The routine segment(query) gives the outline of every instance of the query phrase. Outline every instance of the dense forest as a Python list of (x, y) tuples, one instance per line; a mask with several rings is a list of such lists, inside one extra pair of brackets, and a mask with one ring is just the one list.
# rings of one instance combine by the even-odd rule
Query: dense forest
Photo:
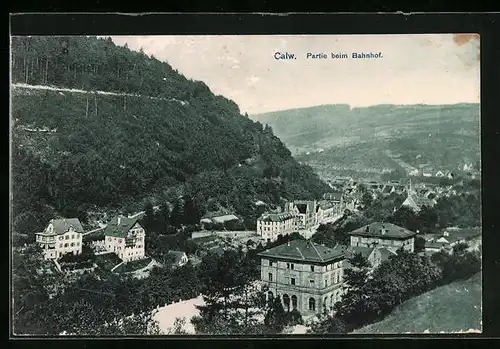
[[(14, 232), (31, 233), (43, 227), (55, 215), (77, 216), (85, 222), (88, 211), (119, 210), (141, 210), (146, 202), (173, 202), (182, 195), (191, 197), (204, 212), (208, 205), (224, 207), (243, 217), (248, 224), (256, 218), (254, 202), (258, 200), (276, 204), (282, 199), (319, 197), (328, 188), (308, 166), (298, 164), (285, 146), (273, 133), (272, 129), (241, 114), (237, 105), (224, 97), (214, 95), (204, 83), (187, 79), (165, 62), (114, 44), (110, 38), (80, 37), (13, 37), (12, 42), (12, 171)], [(32, 89), (25, 84), (83, 90), (77, 91)], [(116, 94), (105, 94), (97, 91), (112, 92)]]

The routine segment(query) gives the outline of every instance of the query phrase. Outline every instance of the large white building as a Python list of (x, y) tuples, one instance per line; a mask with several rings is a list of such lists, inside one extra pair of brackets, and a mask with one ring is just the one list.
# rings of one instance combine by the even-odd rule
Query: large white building
[(52, 219), (44, 231), (36, 234), (36, 241), (42, 249), (45, 259), (59, 259), (64, 255), (70, 253), (74, 255), (81, 254), (82, 250), (82, 236), (84, 230), (78, 218), (65, 218), (61, 219)]
[(335, 303), (341, 300), (342, 295), (346, 292), (343, 279), (346, 260), (345, 251), (340, 248), (331, 248), (320, 245), (307, 240), (295, 240), (259, 253), (261, 260), (261, 280), (268, 288), (268, 299), (279, 296), (285, 310), (289, 311), (296, 309), (304, 315), (320, 314), (324, 312), (333, 312), (333, 307)]
[(297, 230), (296, 229), (296, 215), (290, 212), (285, 212), (283, 213), (266, 213), (259, 217), (257, 221), (257, 233), (264, 239), (268, 241), (273, 241), (277, 239), (279, 235), (287, 235)]
[(145, 257), (145, 231), (138, 221), (138, 217), (131, 218), (119, 215), (121, 216), (114, 217), (108, 224), (104, 230), (106, 251), (115, 253), (122, 261), (127, 262), (142, 259)]

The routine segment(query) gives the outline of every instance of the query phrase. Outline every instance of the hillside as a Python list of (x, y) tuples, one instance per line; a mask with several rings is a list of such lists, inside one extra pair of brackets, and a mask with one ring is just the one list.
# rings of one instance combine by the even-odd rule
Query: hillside
[(470, 330), (481, 331), (482, 327), (481, 320), (482, 316), (481, 293), (481, 275), (478, 274), (468, 280), (455, 282), (438, 288), (405, 302), (395, 309), (392, 314), (382, 321), (362, 328), (353, 332), (353, 334), (385, 334), (418, 333), (461, 332)]
[(141, 210), (146, 200), (155, 202), (176, 200), (181, 194), (194, 198), (201, 215), (211, 203), (234, 210), (250, 223), (255, 217), (253, 203), (257, 200), (276, 203), (283, 197), (318, 197), (327, 189), (310, 168), (296, 163), (290, 152), (269, 128), (242, 115), (234, 102), (212, 93), (204, 83), (186, 79), (169, 65), (145, 54), (114, 45), (111, 40), (86, 37), (13, 37), (12, 42), (12, 164), (14, 229), (19, 232), (32, 232), (46, 224), (46, 220), (56, 215), (78, 216), (84, 220), (88, 212), (109, 209)]
[(407, 174), (415, 169), (428, 170), (434, 173), (439, 170), (452, 171), (467, 163), (477, 164), (480, 158), (480, 131), (479, 104), (457, 104), (440, 106), (426, 105), (381, 105), (352, 109), (347, 105), (327, 105), (307, 108), (279, 111), (251, 116), (253, 119), (270, 125), (275, 133), (292, 151), (300, 162), (310, 164), (322, 177), (337, 176), (351, 176), (361, 178), (372, 178), (385, 174), (396, 179)]

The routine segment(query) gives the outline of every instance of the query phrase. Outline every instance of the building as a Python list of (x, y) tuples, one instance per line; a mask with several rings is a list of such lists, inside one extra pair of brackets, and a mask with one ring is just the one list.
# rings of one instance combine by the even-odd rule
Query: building
[(170, 250), (167, 254), (167, 258), (171, 258), (173, 268), (174, 267), (181, 267), (187, 264), (189, 260), (185, 252), (181, 251)]
[(119, 215), (119, 216), (113, 218), (107, 225), (104, 230), (105, 242), (107, 251), (115, 253), (122, 261), (127, 262), (142, 259), (145, 257), (145, 231), (138, 221), (138, 217), (132, 218)]
[(376, 222), (355, 230), (349, 233), (350, 237), (350, 243), (351, 247), (374, 247), (383, 246), (393, 251), (395, 251), (401, 247), (411, 252), (414, 252), (414, 237), (418, 234), (406, 229), (390, 223), (384, 223)]
[(264, 240), (269, 241), (273, 241), (277, 239), (279, 235), (287, 235), (295, 231), (296, 231), (297, 222), (297, 218), (295, 214), (291, 212), (285, 212), (283, 213), (265, 213), (257, 219), (257, 234), (261, 236)]
[[(431, 199), (423, 195), (419, 195), (414, 191), (410, 191), (408, 194), (407, 198), (405, 200), (402, 204), (402, 206), (410, 207), (413, 211), (417, 213), (421, 211), (424, 206), (432, 207), (436, 204), (436, 200), (435, 199)], [(428, 190), (424, 190), (425, 194)]]
[(74, 255), (81, 254), (82, 250), (82, 236), (84, 230), (78, 218), (64, 218), (62, 219), (52, 219), (43, 232), (36, 233), (36, 241), (42, 249), (45, 259), (58, 259), (69, 252)]
[(336, 211), (335, 208), (335, 204), (329, 201), (325, 200), (322, 200), (318, 202), (317, 221), (318, 225), (319, 224), (332, 219), (335, 215)]
[(426, 240), (425, 247), (425, 251), (429, 253), (433, 253), (437, 252), (441, 250), (450, 251), (455, 246), (459, 244), (467, 244), (469, 247), (476, 248), (480, 245), (481, 232), (479, 228), (449, 228), (440, 235), (435, 234), (435, 235)]
[[(381, 263), (389, 259), (388, 257), (398, 255), (394, 251), (386, 247), (381, 246), (375, 247), (355, 247), (351, 246), (347, 249), (347, 253), (348, 259), (359, 253), (368, 260), (372, 269), (373, 270), (379, 267)], [(350, 265), (348, 261), (345, 266), (347, 267)]]
[(316, 214), (317, 204), (316, 200), (311, 201), (299, 200), (300, 201), (288, 202), (285, 207), (285, 212), (292, 213), (295, 217), (295, 230), (305, 229), (309, 229), (317, 224)]
[(340, 300), (345, 291), (343, 287), (344, 264), (346, 260), (345, 253), (341, 248), (331, 248), (320, 245), (307, 240), (294, 240), (260, 253), (261, 261), (261, 280), (268, 288), (268, 299), (279, 296), (285, 309), (289, 311), (295, 309), (304, 315), (320, 314), (325, 311), (332, 312), (334, 304)]

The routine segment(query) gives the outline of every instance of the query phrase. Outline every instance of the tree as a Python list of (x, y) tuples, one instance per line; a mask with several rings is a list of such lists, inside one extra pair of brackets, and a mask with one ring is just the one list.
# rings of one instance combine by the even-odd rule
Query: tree
[(184, 203), (179, 199), (175, 201), (174, 206), (172, 210), (170, 220), (171, 220), (171, 224), (176, 227), (180, 227), (184, 222)]
[(264, 323), (269, 329), (273, 333), (281, 333), (286, 325), (287, 321), (286, 314), (279, 296), (277, 296), (270, 300), (270, 304), (267, 311), (265, 316)]
[(313, 322), (310, 327), (307, 331), (307, 333), (318, 334), (343, 334), (348, 333), (348, 328), (345, 322), (335, 316), (327, 315), (320, 315), (318, 321)]
[(160, 208), (156, 216), (156, 220), (158, 228), (159, 231), (165, 234), (168, 232), (168, 228), (171, 222), (170, 221), (170, 208), (167, 202), (165, 202), (160, 205)]
[(187, 225), (192, 224), (192, 225), (197, 224), (199, 223), (202, 215), (203, 214), (201, 208), (199, 207), (198, 206), (196, 202), (191, 196), (187, 196), (184, 201), (184, 207), (183, 220), (182, 218), (183, 223)]
[(209, 254), (203, 259), (199, 267), (200, 279), (202, 286), (202, 291), (206, 305), (200, 308), (200, 313), (209, 319), (217, 313), (222, 312), (222, 317), (227, 318), (229, 308), (231, 307), (230, 300), (231, 294), (238, 292), (243, 286), (244, 279), (238, 269), (239, 261), (237, 253), (233, 251), (226, 250), (220, 258), (215, 255)]
[(145, 204), (144, 210), (145, 212), (143, 220), (143, 224), (146, 231), (149, 232), (155, 231), (156, 233), (155, 216), (153, 204), (149, 201)]
[(187, 318), (183, 317), (182, 318), (176, 317), (174, 321), (173, 328), (169, 329), (167, 332), (167, 334), (172, 335), (183, 335), (187, 334), (187, 332), (184, 328), (184, 327), (186, 323), (186, 319)]
[(414, 242), (414, 250), (416, 254), (425, 250), (425, 246), (426, 240), (422, 237), (420, 236), (416, 236)]
[(352, 267), (345, 269), (345, 274), (344, 278), (345, 282), (345, 287), (347, 291), (343, 296), (340, 302), (335, 303), (334, 307), (336, 312), (336, 316), (342, 321), (346, 323), (351, 327), (356, 326), (363, 323), (366, 312), (365, 306), (367, 293), (366, 284), (369, 268), (369, 261), (359, 253), (357, 253), (348, 260)]

